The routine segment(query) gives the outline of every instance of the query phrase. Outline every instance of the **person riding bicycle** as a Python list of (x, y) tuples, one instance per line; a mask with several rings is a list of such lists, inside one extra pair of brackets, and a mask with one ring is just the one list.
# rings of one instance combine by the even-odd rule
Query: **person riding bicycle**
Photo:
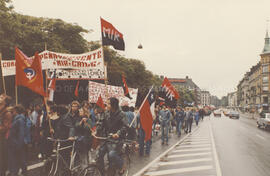
[[(108, 136), (111, 134), (112, 138), (117, 140), (126, 138), (128, 128), (128, 120), (126, 116), (123, 111), (120, 110), (119, 105), (119, 100), (116, 98), (112, 97), (111, 99), (110, 97), (110, 103), (108, 107), (109, 112), (105, 112), (102, 117), (97, 124), (97, 135), (100, 136)], [(109, 171), (113, 171), (114, 168), (119, 169), (120, 174), (125, 172), (125, 168), (123, 168), (123, 160), (120, 155), (122, 144), (121, 142), (115, 143), (109, 142), (104, 145), (103, 145), (99, 148), (97, 160), (97, 164), (101, 172), (103, 172), (102, 175), (104, 175), (104, 157), (106, 153), (108, 153), (109, 165)], [(99, 134), (100, 130), (101, 131), (106, 134)], [(108, 172), (111, 173), (113, 172)]]
[(80, 155), (83, 166), (83, 167), (87, 167), (88, 163), (88, 153), (90, 149), (91, 145), (91, 136), (92, 122), (90, 118), (90, 114), (83, 108), (82, 108), (80, 109), (79, 110), (79, 118), (76, 119), (75, 128), (75, 133), (78, 138), (76, 141), (76, 151), (78, 151)]

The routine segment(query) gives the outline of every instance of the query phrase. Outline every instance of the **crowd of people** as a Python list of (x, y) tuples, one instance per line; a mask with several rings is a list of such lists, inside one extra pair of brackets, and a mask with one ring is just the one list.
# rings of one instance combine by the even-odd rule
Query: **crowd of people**
[[(22, 175), (27, 175), (27, 165), (29, 154), (40, 159), (47, 159), (53, 152), (54, 144), (46, 139), (49, 137), (59, 139), (69, 139), (70, 141), (79, 140), (80, 142), (79, 149), (81, 154), (87, 159), (87, 153), (94, 148), (98, 151), (97, 163), (101, 171), (104, 167), (104, 156), (107, 152), (111, 167), (112, 162), (122, 172), (124, 172), (123, 161), (118, 152), (120, 146), (103, 147), (95, 147), (98, 145), (91, 134), (95, 133), (96, 136), (107, 136), (111, 135), (113, 139), (122, 139), (126, 138), (137, 142), (139, 147), (138, 151), (140, 156), (149, 156), (150, 154), (152, 139), (145, 141), (145, 133), (140, 122), (140, 115), (137, 108), (126, 106), (120, 107), (118, 98), (110, 98), (104, 109), (95, 104), (91, 104), (86, 101), (80, 102), (74, 101), (67, 105), (56, 105), (52, 102), (46, 102), (33, 105), (26, 108), (21, 105), (12, 105), (12, 98), (6, 95), (2, 94), (0, 98), (0, 176), (6, 176), (7, 173), (12, 176), (16, 176), (21, 168)], [(190, 107), (184, 108), (179, 107), (171, 108), (165, 105), (156, 105), (153, 121), (152, 136), (156, 135), (159, 130), (161, 133), (161, 145), (169, 145), (169, 133), (175, 131), (179, 138), (182, 132), (191, 133), (193, 120), (198, 124), (200, 119), (204, 118), (204, 110)], [(62, 154), (68, 160), (70, 153), (66, 152)]]

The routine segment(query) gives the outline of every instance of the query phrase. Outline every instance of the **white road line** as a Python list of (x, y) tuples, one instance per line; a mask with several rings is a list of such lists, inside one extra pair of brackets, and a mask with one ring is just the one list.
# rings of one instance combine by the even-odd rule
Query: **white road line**
[(207, 147), (212, 145), (210, 144), (203, 144), (199, 145), (201, 144), (198, 144), (194, 145), (182, 145), (181, 147), (181, 145), (177, 147), (175, 148), (177, 149), (186, 148), (190, 148), (203, 147)]
[(173, 153), (184, 152), (188, 152), (201, 151), (208, 151), (212, 149), (210, 148), (194, 148), (196, 149), (192, 148), (194, 149), (182, 149), (174, 150)]
[(45, 163), (41, 162), (33, 165), (27, 166), (27, 170), (30, 170), (38, 168), (43, 166), (44, 164)]
[(211, 153), (209, 152), (201, 152), (203, 153), (198, 153), (184, 154), (172, 154), (167, 157), (168, 158), (176, 158), (183, 157), (196, 156), (211, 155)]
[(215, 158), (216, 168), (216, 170), (217, 176), (222, 176), (222, 174), (219, 161), (216, 148), (214, 139), (212, 126), (211, 123), (209, 123), (210, 133), (212, 141), (214, 158)]
[(187, 142), (185, 141), (181, 144), (186, 145), (199, 144), (211, 144), (210, 141), (194, 142)]
[(258, 134), (256, 134), (256, 136), (264, 140), (266, 140), (264, 137)]
[(153, 176), (164, 175), (182, 173), (189, 172), (200, 171), (205, 170), (209, 170), (213, 168), (213, 166), (207, 165), (198, 167), (193, 167), (178, 169), (163, 170), (161, 171), (147, 172), (147, 173), (143, 175), (145, 176)]
[[(187, 135), (182, 139), (175, 144), (170, 148), (158, 156), (158, 157), (148, 164), (138, 172), (132, 176), (139, 176), (143, 174), (149, 167), (155, 163), (160, 160), (160, 158), (164, 157), (165, 155), (175, 148), (175, 146), (179, 145), (179, 143), (180, 143), (185, 140), (185, 139), (189, 137), (190, 134)], [(194, 131), (195, 131), (199, 128), (197, 126)]]
[(189, 160), (177, 161), (165, 162), (161, 162), (157, 164), (160, 166), (174, 165), (181, 164), (194, 163), (198, 162), (211, 161), (213, 160), (210, 158), (203, 158), (199, 159), (195, 159)]

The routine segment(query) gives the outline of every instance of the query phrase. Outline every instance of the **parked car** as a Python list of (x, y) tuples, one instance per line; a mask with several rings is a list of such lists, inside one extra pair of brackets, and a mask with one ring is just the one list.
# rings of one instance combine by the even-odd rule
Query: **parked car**
[(215, 110), (213, 113), (215, 117), (221, 117), (221, 111), (219, 110)]
[(266, 129), (270, 129), (270, 113), (265, 113), (258, 119), (257, 120), (257, 124), (258, 128), (261, 128), (262, 127)]
[(230, 111), (228, 114), (229, 118), (238, 119), (240, 118), (240, 116), (238, 112), (236, 111)]

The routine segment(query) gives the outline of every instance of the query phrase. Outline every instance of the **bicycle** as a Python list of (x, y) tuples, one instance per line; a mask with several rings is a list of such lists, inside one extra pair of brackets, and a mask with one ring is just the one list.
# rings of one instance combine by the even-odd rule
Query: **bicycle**
[[(56, 143), (56, 148), (55, 153), (51, 155), (48, 159), (45, 160), (44, 165), (43, 175), (52, 176), (71, 176), (78, 175), (83, 168), (82, 167), (82, 161), (80, 155), (75, 149), (76, 139), (72, 141), (68, 140), (69, 139), (63, 140), (60, 139), (46, 138), (50, 141)], [(72, 145), (65, 146), (65, 144), (67, 144), (71, 141)], [(64, 147), (61, 147), (61, 144), (64, 144)], [(71, 148), (71, 153), (69, 156), (69, 152)], [(64, 153), (66, 149), (67, 153)], [(62, 156), (65, 155), (67, 156)]]
[[(123, 145), (121, 149), (120, 155), (124, 162), (123, 163), (124, 173), (120, 174), (118, 169), (113, 168), (113, 169), (109, 171), (108, 169), (109, 167), (109, 161), (105, 162), (104, 166), (104, 174), (112, 176), (128, 176), (130, 165), (130, 145), (133, 145), (133, 141), (127, 140), (118, 140), (112, 139), (112, 137), (111, 136), (107, 137), (98, 137), (93, 134), (92, 135), (93, 137), (100, 140), (104, 140), (104, 143), (101, 145), (106, 147), (106, 146), (108, 142), (116, 144), (122, 141)], [(97, 164), (96, 161), (98, 158), (96, 157), (95, 161), (89, 164), (89, 165), (87, 168), (83, 169), (79, 175), (80, 176), (105, 176), (100, 174), (103, 172), (101, 171)], [(109, 150), (106, 150), (106, 154), (108, 158), (108, 156)]]

